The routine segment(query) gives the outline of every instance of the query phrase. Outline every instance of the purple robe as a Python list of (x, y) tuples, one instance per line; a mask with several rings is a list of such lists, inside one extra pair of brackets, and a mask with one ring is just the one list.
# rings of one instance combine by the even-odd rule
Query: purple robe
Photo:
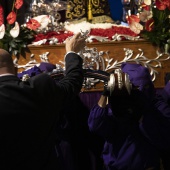
[[(126, 90), (121, 90), (114, 93), (109, 97), (109, 105), (105, 108), (100, 108), (97, 104), (91, 109), (88, 121), (89, 129), (94, 132), (101, 136), (105, 139), (105, 142), (102, 154), (103, 161), (107, 170), (145, 170), (152, 167), (155, 170), (160, 169), (160, 157), (159, 152), (155, 145), (151, 143), (145, 135), (141, 133), (140, 124), (141, 126), (142, 117), (146, 115), (154, 115), (156, 109), (152, 103), (153, 98), (154, 100), (155, 92), (154, 87), (148, 69), (139, 64), (123, 63), (121, 67), (123, 72), (128, 74), (132, 85), (138, 87), (139, 91), (134, 89), (131, 91), (131, 95), (128, 95)], [(143, 126), (150, 126), (150, 121), (152, 117), (148, 117), (146, 122), (144, 122)], [(151, 132), (155, 130), (150, 127)]]
[(165, 86), (163, 90), (157, 94), (154, 101), (155, 111), (151, 112), (146, 112), (140, 125), (140, 129), (142, 133), (148, 140), (150, 142), (154, 145), (155, 145), (158, 150), (159, 150), (164, 168), (164, 170), (169, 170), (170, 168), (170, 82), (168, 82)]
[(137, 122), (131, 120), (131, 116), (126, 115), (126, 113), (123, 117), (117, 118), (112, 111), (108, 105), (106, 108), (102, 108), (97, 105), (95, 105), (91, 110), (88, 121), (89, 129), (94, 132), (102, 136), (105, 140), (104, 149), (103, 147), (102, 157), (107, 170), (145, 170), (146, 168), (153, 167), (158, 170), (160, 166), (160, 159), (157, 151), (154, 146), (149, 143), (139, 131), (139, 127)]

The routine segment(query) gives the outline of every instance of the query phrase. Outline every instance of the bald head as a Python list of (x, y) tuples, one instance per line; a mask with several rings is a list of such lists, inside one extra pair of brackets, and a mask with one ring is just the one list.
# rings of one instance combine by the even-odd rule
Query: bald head
[(4, 49), (0, 49), (0, 74), (4, 74), (8, 73), (15, 74), (15, 68), (13, 62), (12, 56), (5, 50)]

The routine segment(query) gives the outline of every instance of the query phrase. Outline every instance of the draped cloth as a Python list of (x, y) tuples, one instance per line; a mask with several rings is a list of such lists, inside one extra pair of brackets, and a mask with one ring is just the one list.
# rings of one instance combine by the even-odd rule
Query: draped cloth
[(79, 20), (81, 21), (82, 19), (86, 20), (91, 21), (94, 23), (111, 22), (113, 22), (112, 18), (111, 20), (110, 10), (108, 2), (108, 0), (78, 0), (80, 1), (69, 0), (66, 12), (66, 19), (71, 20)]

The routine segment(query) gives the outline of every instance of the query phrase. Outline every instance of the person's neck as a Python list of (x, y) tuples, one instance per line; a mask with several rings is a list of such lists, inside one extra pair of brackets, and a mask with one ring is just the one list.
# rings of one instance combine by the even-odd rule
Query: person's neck
[(14, 70), (7, 67), (1, 67), (0, 70), (0, 76), (7, 75), (15, 75), (15, 71)]
[(15, 74), (11, 73), (0, 73), (0, 77), (4, 76), (13, 75)]

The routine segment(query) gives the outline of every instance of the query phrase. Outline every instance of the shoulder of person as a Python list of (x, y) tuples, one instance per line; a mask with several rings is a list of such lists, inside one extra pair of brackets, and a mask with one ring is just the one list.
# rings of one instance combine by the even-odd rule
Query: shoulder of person
[(46, 73), (41, 73), (37, 75), (30, 78), (29, 81), (32, 82), (46, 83), (50, 81), (53, 81), (52, 77)]

